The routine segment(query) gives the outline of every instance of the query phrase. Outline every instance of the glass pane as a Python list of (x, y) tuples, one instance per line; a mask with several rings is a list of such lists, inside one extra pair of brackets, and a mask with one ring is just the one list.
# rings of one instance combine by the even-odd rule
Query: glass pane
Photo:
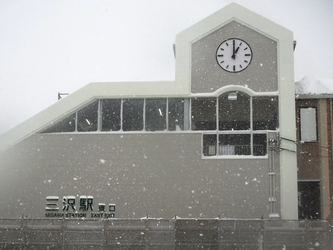
[(319, 181), (298, 181), (298, 203), (299, 219), (303, 219), (301, 220), (308, 219), (312, 220), (315, 219), (321, 219), (321, 190), (320, 186), (321, 186)]
[(74, 132), (75, 130), (75, 125), (76, 113), (73, 114), (65, 118), (48, 128), (41, 132), (44, 133), (48, 133), (65, 132)]
[(216, 98), (194, 98), (190, 101), (192, 101), (191, 109), (192, 119), (192, 130), (216, 130)]
[(144, 100), (142, 99), (124, 99), (123, 102), (123, 120), (122, 129), (125, 131), (139, 131), (143, 130), (143, 110)]
[(219, 135), (219, 155), (250, 155), (251, 153), (251, 135), (247, 134), (222, 134), (224, 135)]
[(165, 130), (166, 128), (166, 99), (146, 99), (145, 108), (145, 129), (148, 131), (158, 131)]
[(256, 156), (263, 156), (267, 154), (267, 135), (265, 134), (254, 134), (253, 137), (253, 155)]
[(276, 97), (253, 97), (252, 105), (253, 107), (253, 129), (256, 130), (276, 130), (278, 127), (278, 98)]
[(317, 141), (317, 125), (316, 112), (316, 108), (301, 108), (300, 111), (300, 123), (301, 137), (301, 141), (305, 142), (312, 141)]
[(168, 101), (168, 130), (171, 131), (177, 131), (188, 130), (189, 128), (189, 99), (177, 98), (169, 98)]
[(250, 97), (244, 93), (238, 92), (229, 92), (224, 94), (219, 97), (219, 130), (250, 130)]
[(216, 154), (217, 138), (217, 134), (209, 135), (204, 134), (203, 137), (203, 152), (204, 156), (215, 156)]
[(87, 106), (79, 111), (78, 112), (78, 124), (77, 128), (79, 132), (93, 131), (97, 131), (97, 126), (98, 106), (98, 101), (96, 101), (91, 104)]
[(102, 131), (119, 131), (120, 129), (120, 118), (121, 104), (121, 100), (119, 99), (103, 99), (105, 100), (101, 100), (102, 108)]

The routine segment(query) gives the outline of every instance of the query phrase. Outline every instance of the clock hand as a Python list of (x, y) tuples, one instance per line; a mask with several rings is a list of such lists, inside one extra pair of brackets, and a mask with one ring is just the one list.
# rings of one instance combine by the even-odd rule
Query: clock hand
[(233, 38), (233, 53), (231, 57), (233, 58), (231, 59), (235, 59), (235, 52), (236, 54), (235, 49), (235, 41)]
[(236, 54), (238, 51), (240, 47), (239, 45), (238, 47), (235, 51), (234, 49), (232, 57), (234, 60), (236, 58)]
[(236, 50), (235, 50), (234, 54), (236, 54), (238, 51), (240, 47), (240, 44)]
[(235, 40), (233, 38), (233, 54), (235, 54)]

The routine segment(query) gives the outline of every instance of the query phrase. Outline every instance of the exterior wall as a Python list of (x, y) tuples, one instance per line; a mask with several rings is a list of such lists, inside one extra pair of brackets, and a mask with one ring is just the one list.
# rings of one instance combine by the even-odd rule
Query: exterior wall
[[(314, 142), (300, 143), (297, 148), (297, 152), (298, 180), (307, 180), (320, 179), (321, 175), (320, 162), (320, 152), (319, 141)], [(318, 101), (314, 99), (310, 100), (297, 100), (296, 106), (297, 136), (297, 141), (299, 142), (301, 141), (300, 136), (300, 108), (313, 107), (317, 108), (317, 115), (318, 113)], [(311, 152), (306, 154), (301, 152)]]
[(305, 181), (320, 180), (320, 186), (321, 212), (321, 217), (325, 219), (332, 215), (332, 210), (331, 205), (332, 201), (331, 199), (333, 192), (332, 181), (333, 177), (332, 162), (332, 99), (320, 98), (315, 99), (298, 99), (296, 103), (297, 134), (298, 140), (296, 141), (300, 142), (300, 108), (312, 107), (317, 109), (317, 134), (318, 140), (313, 142), (308, 142), (300, 143), (297, 152), (298, 158), (297, 162), (298, 168), (298, 181)]
[[(216, 91), (218, 89), (227, 85), (240, 85), (247, 86), (255, 92), (272, 92), (278, 90), (277, 67), (277, 42), (238, 22), (232, 21), (221, 28), (200, 39), (192, 44), (191, 65), (191, 74), (192, 86), (191, 84), (192, 93), (207, 93)], [(238, 38), (246, 41), (250, 46), (252, 50), (253, 58), (251, 63), (246, 70), (239, 73), (230, 73), (221, 69), (216, 60), (216, 50), (221, 43), (228, 38)]]
[[(61, 200), (63, 196), (93, 195), (96, 208), (98, 202), (116, 203), (116, 218), (140, 218), (148, 215), (154, 218), (172, 218), (176, 215), (183, 218), (214, 218), (218, 216), (230, 218), (268, 218), (269, 209), (268, 205), (269, 195), (269, 158), (253, 159), (209, 159), (205, 160), (201, 158), (201, 134), (185, 133), (163, 134), (47, 134), (35, 135), (16, 145), (0, 156), (1, 166), (0, 212), (1, 217), (18, 218), (23, 215), (29, 218), (43, 218), (46, 204), (46, 196), (60, 196), (60, 213), (62, 207)], [(277, 192), (277, 210), (279, 211), (279, 193)], [(274, 162), (278, 167), (279, 161), (277, 155)], [(272, 133), (268, 135), (273, 138), (277, 135)]]

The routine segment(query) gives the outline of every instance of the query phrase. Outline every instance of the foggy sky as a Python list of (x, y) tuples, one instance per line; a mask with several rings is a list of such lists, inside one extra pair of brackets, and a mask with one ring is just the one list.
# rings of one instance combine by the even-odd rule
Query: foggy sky
[(90, 82), (145, 81), (175, 80), (175, 61), (172, 48), (176, 34), (196, 23), (222, 8), (231, 2), (235, 2), (293, 31), (297, 45), (295, 53), (295, 82), (308, 75), (333, 79), (333, 28), (333, 0), (272, 0), (268, 1), (256, 0), (170, 0), (166, 1), (154, 0), (50, 0), (0, 0), (0, 114), (1, 118), (0, 129), (1, 134), (56, 102), (58, 92), (72, 93)]

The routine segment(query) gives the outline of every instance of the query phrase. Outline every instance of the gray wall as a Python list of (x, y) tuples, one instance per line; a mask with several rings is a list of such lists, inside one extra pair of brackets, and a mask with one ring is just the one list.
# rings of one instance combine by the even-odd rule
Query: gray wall
[[(277, 68), (277, 43), (269, 38), (264, 36), (240, 23), (233, 21), (228, 24), (195, 42), (192, 45), (191, 61), (192, 65), (191, 72), (192, 93), (205, 93), (213, 92), (224, 86), (231, 85), (246, 85), (254, 91), (259, 92), (278, 91)], [(230, 38), (239, 38), (246, 41), (252, 49), (253, 57), (251, 64), (245, 70), (238, 73), (230, 73), (223, 70), (216, 62), (216, 52), (219, 45), (225, 40)]]
[(0, 218), (17, 218), (23, 215), (32, 218), (43, 218), (46, 204), (46, 196), (55, 195), (61, 197), (71, 195), (77, 196), (77, 202), (80, 195), (94, 195), (95, 210), (98, 203), (117, 203), (116, 218), (140, 218), (145, 216), (171, 218), (176, 215), (183, 218), (199, 217), (214, 218), (218, 216), (232, 218), (253, 218), (268, 217), (269, 179), (269, 159), (201, 159), (201, 134), (186, 133), (148, 134), (94, 134), (50, 134), (34, 135), (4, 152), (0, 156), (1, 185), (0, 194)]

